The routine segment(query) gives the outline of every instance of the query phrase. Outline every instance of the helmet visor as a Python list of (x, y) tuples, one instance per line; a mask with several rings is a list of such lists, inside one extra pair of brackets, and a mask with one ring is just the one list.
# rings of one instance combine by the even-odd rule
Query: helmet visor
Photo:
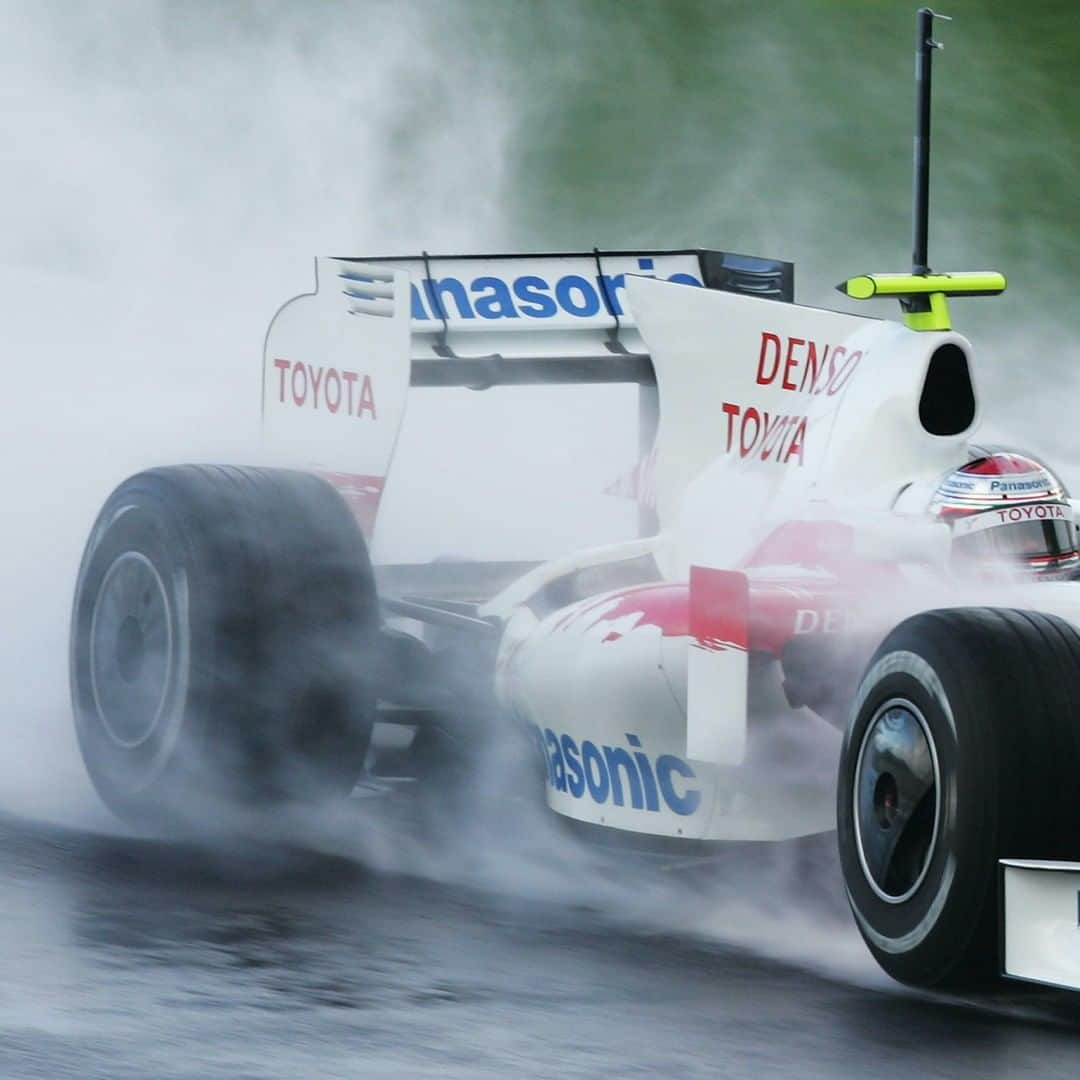
[(1020, 560), (1033, 565), (1058, 565), (1062, 560), (1076, 557), (1076, 542), (1071, 514), (1066, 507), (1044, 505), (1017, 507), (1009, 511), (990, 511), (956, 523), (954, 527), (953, 552), (959, 557), (972, 560), (993, 559)]

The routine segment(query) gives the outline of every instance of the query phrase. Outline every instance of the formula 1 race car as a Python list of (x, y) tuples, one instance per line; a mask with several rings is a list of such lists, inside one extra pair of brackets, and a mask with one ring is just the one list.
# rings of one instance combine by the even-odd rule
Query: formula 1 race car
[[(837, 830), (843, 878), (860, 933), (886, 972), (916, 986), (956, 986), (1000, 974), (1078, 988), (1077, 922), (1076, 805), (1071, 786), (1080, 760), (1080, 590), (1069, 580), (1080, 566), (1073, 504), (1055, 473), (1030, 455), (973, 442), (979, 418), (971, 344), (950, 328), (947, 297), (1002, 292), (1001, 274), (932, 274), (926, 265), (925, 171), (917, 171), (916, 259), (912, 274), (858, 276), (841, 287), (850, 298), (899, 297), (903, 324), (795, 305), (791, 264), (712, 250), (319, 260), (316, 290), (282, 306), (266, 334), (263, 382), (264, 431), (271, 467), (184, 465), (151, 469), (121, 483), (93, 525), (77, 582), (71, 633), (72, 696), (79, 743), (96, 790), (118, 815), (146, 824), (223, 792), (247, 804), (348, 794), (363, 776), (395, 775), (429, 761), (441, 740), (469, 741), (479, 722), (531, 736), (550, 809), (583, 830), (686, 851), (736, 841), (773, 841)], [(410, 388), (620, 383), (638, 386), (642, 457), (629, 483), (641, 509), (641, 537), (534, 565), (453, 562), (372, 564), (369, 554)], [(928, 77), (931, 15), (921, 12), (919, 58)]]

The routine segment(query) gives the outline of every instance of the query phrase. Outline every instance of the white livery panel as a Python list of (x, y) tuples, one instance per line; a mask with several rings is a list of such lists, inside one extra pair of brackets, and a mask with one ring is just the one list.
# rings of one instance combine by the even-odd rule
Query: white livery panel
[(1080, 863), (1006, 860), (1002, 862), (1002, 918), (1003, 972), (1006, 976), (1072, 990), (1080, 990)]
[(409, 280), (406, 272), (366, 266), (367, 285), (347, 296), (320, 278), (315, 293), (298, 296), (279, 309), (266, 334), (263, 369), (263, 437), (269, 462), (320, 472), (341, 491), (370, 539), (403, 416), (410, 382)]
[[(690, 563), (735, 567), (762, 535), (778, 508), (789, 518), (812, 500), (839, 503), (856, 498), (862, 506), (888, 510), (903, 487), (926, 477), (937, 477), (959, 458), (978, 421), (968, 341), (953, 332), (920, 333), (879, 320), (723, 292), (674, 288), (662, 282), (633, 278), (629, 285), (630, 301), (656, 370), (660, 422), (650, 463), (650, 490), (662, 527), (677, 536), (673, 562), (663, 568), (671, 576), (684, 576)], [(717, 508), (738, 506), (741, 512), (720, 514)]]
[(764, 761), (747, 762), (747, 702), (755, 697), (748, 686), (745, 647), (745, 599), (741, 610), (731, 592), (746, 588), (742, 575), (720, 571), (700, 571), (706, 587), (666, 583), (637, 586), (583, 601), (526, 626), (507, 648), (499, 681), (501, 701), (532, 727), (546, 767), (548, 805), (560, 814), (586, 824), (682, 840), (779, 840), (831, 829), (835, 803), (833, 776), (793, 775)]

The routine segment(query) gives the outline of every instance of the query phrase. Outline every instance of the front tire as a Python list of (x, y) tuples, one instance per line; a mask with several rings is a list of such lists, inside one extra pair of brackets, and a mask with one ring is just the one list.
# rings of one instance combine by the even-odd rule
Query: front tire
[(1075, 857), (1080, 814), (1073, 792), (1080, 759), (1080, 635), (1073, 626), (1051, 615), (1000, 609), (956, 609), (920, 613), (897, 626), (876, 651), (861, 682), (842, 749), (838, 788), (838, 841), (845, 886), (858, 929), (883, 970), (900, 981), (922, 987), (971, 986), (998, 974), (998, 863), (1001, 858), (1061, 859)]
[(79, 744), (91, 779), (104, 802), (119, 816), (140, 825), (191, 819), (216, 802), (267, 805), (293, 799), (347, 794), (361, 773), (374, 717), (373, 664), (378, 621), (374, 581), (363, 538), (337, 491), (315, 476), (277, 470), (207, 466), (182, 466), (150, 470), (127, 479), (107, 500), (91, 533), (80, 568), (73, 609), (70, 659), (73, 708)]

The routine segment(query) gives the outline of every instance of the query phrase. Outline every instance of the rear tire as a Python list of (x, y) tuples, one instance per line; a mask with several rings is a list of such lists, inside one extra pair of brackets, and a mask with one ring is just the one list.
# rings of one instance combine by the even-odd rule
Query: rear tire
[(103, 801), (119, 816), (140, 825), (196, 818), (213, 801), (265, 806), (290, 800), (342, 796), (349, 792), (362, 771), (374, 716), (373, 672), (378, 616), (374, 579), (362, 535), (337, 491), (315, 476), (278, 470), (191, 465), (149, 470), (125, 480), (107, 500), (89, 537), (76, 584), (70, 647), (71, 685), (76, 732), (87, 770)]
[(1075, 859), (1080, 815), (1074, 787), (1080, 759), (1080, 632), (1060, 618), (1037, 613), (999, 609), (955, 609), (920, 613), (897, 626), (877, 650), (860, 685), (841, 754), (838, 790), (838, 843), (849, 901), (861, 934), (883, 970), (900, 981), (922, 987), (971, 987), (1000, 973), (998, 865), (999, 858)]

